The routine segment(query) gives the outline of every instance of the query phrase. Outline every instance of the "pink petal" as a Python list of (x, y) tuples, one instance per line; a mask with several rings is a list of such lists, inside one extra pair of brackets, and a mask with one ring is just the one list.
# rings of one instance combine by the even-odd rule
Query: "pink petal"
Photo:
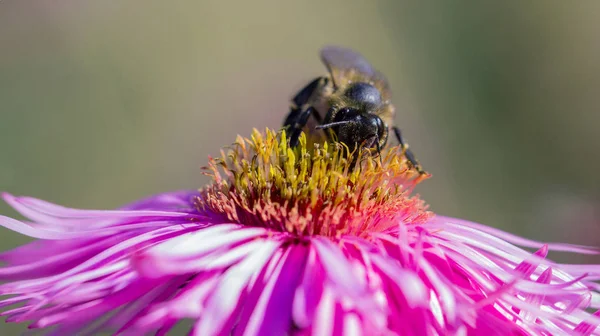
[(348, 260), (337, 246), (329, 240), (321, 237), (316, 237), (311, 240), (312, 245), (316, 250), (319, 259), (322, 264), (327, 276), (341, 292), (347, 293), (353, 296), (357, 299), (367, 294), (365, 286), (352, 275), (354, 273)]
[[(278, 260), (274, 270), (269, 274), (265, 274), (255, 282), (247, 300), (235, 333), (241, 335), (270, 335), (277, 336), (286, 334), (290, 327), (292, 319), (292, 306), (295, 290), (306, 260), (309, 248), (303, 245), (291, 245), (286, 251), (282, 258)], [(275, 262), (274, 258), (271, 262)]]
[(578, 245), (558, 243), (544, 243), (524, 238), (487, 226), (475, 223), (470, 221), (454, 218), (437, 215), (432, 221), (432, 222), (448, 224), (453, 223), (466, 227), (472, 228), (499, 238), (511, 243), (525, 247), (534, 248), (540, 248), (544, 245), (547, 245), (550, 250), (587, 254), (600, 254), (600, 249), (592, 247)]
[(2, 196), (6, 202), (10, 204), (18, 211), (22, 210), (28, 214), (35, 217), (40, 216), (40, 222), (44, 222), (43, 219), (49, 219), (55, 223), (56, 218), (73, 219), (86, 219), (91, 218), (95, 219), (108, 218), (152, 217), (153, 218), (176, 217), (189, 216), (189, 212), (179, 212), (148, 210), (85, 210), (69, 208), (50, 203), (45, 201), (29, 197), (16, 197), (7, 193), (3, 193)]
[(247, 287), (255, 273), (261, 270), (277, 252), (276, 252), (281, 243), (271, 240), (266, 240), (244, 259), (236, 265), (229, 268), (216, 288), (211, 297), (207, 300), (206, 309), (203, 318), (198, 320), (194, 327), (194, 335), (201, 336), (206, 336), (219, 335), (226, 331), (231, 329), (233, 323), (242, 306), (241, 303), (245, 301)]
[[(164, 246), (158, 245), (136, 255), (132, 260), (133, 267), (141, 274), (146, 277), (157, 278), (170, 275), (182, 274), (207, 271), (217, 269), (225, 268), (242, 260), (255, 249), (270, 241), (266, 238), (258, 237), (264, 234), (260, 229), (247, 228), (235, 230), (238, 234), (228, 234), (226, 230), (208, 228), (192, 233), (180, 235), (177, 239), (185, 242), (186, 246), (192, 243), (196, 245), (190, 249), (190, 255), (184, 250), (178, 248), (174, 253), (167, 253), (169, 246), (173, 246), (173, 241), (167, 241)], [(212, 240), (203, 240), (209, 236)], [(202, 253), (197, 256), (193, 253)]]
[(179, 209), (192, 210), (191, 204), (192, 204), (193, 198), (199, 196), (200, 193), (196, 190), (183, 190), (164, 193), (153, 195), (129, 204), (120, 209), (127, 210), (164, 210), (168, 209), (173, 210)]
[(315, 312), (320, 301), (323, 290), (323, 285), (325, 278), (324, 271), (321, 264), (317, 259), (317, 253), (315, 249), (311, 248), (308, 255), (301, 282), (297, 288), (296, 291), (293, 303), (293, 320), (296, 325), (301, 328), (308, 328), (315, 316)]

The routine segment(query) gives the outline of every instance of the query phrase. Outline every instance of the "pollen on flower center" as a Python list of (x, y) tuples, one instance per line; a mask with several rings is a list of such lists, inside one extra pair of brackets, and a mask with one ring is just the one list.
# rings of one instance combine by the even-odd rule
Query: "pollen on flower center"
[(212, 177), (213, 182), (201, 191), (195, 202), (199, 210), (222, 215), (230, 221), (250, 226), (265, 227), (302, 236), (307, 235), (320, 235), (332, 237), (343, 235), (363, 236), (368, 232), (385, 232), (398, 226), (400, 222), (420, 224), (432, 216), (423, 201), (410, 193), (416, 184), (429, 176), (420, 174), (408, 164), (400, 148), (393, 147), (383, 151), (380, 158), (375, 158), (368, 150), (349, 153), (348, 148), (337, 143), (316, 145), (309, 149), (305, 135), (301, 136), (299, 146), (290, 149), (284, 130), (280, 133), (267, 129), (263, 134), (255, 129), (250, 139), (245, 139), (239, 136), (234, 144), (217, 159), (209, 158), (209, 165), (204, 168), (206, 174)]

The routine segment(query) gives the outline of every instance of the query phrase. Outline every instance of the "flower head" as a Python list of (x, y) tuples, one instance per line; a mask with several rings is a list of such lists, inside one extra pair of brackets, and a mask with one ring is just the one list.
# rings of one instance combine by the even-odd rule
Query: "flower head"
[[(208, 211), (217, 215), (224, 215), (228, 221), (290, 233), (298, 237), (321, 236), (336, 238), (346, 235), (361, 236), (395, 229), (399, 221), (414, 223), (423, 223), (434, 214), (426, 211), (425, 203), (417, 197), (410, 197), (410, 192), (416, 184), (428, 176), (419, 173), (409, 167), (397, 147), (385, 152), (381, 160), (372, 160), (368, 151), (353, 154), (348, 152), (348, 148), (340, 144), (316, 146), (310, 153), (307, 149), (306, 136), (301, 136), (299, 147), (289, 148), (285, 139), (285, 132), (281, 141), (274, 132), (267, 130), (264, 136), (255, 130), (251, 140), (245, 140), (239, 136), (230, 153), (223, 153), (219, 160), (210, 159), (206, 174), (212, 177), (214, 181), (196, 200), (200, 212)], [(348, 157), (357, 157), (363, 160), (353, 160)]]
[[(0, 216), (0, 225), (38, 240), (0, 255), (6, 265), (0, 269), (0, 294), (9, 295), (0, 302), (9, 322), (32, 321), (31, 328), (47, 328), (58, 335), (89, 334), (105, 331), (138, 335), (153, 331), (162, 336), (181, 320), (192, 319), (191, 335), (464, 335), (495, 334), (544, 335), (567, 334), (600, 335), (598, 305), (600, 265), (568, 265), (555, 263), (545, 258), (549, 250), (596, 253), (594, 249), (563, 244), (544, 244), (531, 241), (478, 224), (437, 215), (427, 211), (425, 203), (410, 192), (425, 177), (409, 167), (400, 148), (390, 148), (375, 159), (367, 152), (350, 153), (342, 146), (325, 144), (308, 149), (304, 137), (297, 148), (288, 148), (285, 136), (267, 130), (264, 134), (255, 131), (251, 139), (240, 139), (219, 159), (211, 159), (206, 170), (214, 182), (200, 191), (184, 191), (157, 195), (114, 211), (79, 210), (66, 208), (35, 199), (4, 194), (4, 200), (29, 219), (28, 223)], [(533, 254), (520, 247), (537, 249)]]

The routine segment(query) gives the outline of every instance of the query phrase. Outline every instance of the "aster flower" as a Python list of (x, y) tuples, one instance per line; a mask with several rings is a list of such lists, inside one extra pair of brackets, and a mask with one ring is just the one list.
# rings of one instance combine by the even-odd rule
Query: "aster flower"
[(66, 208), (37, 199), (3, 194), (4, 200), (27, 218), (27, 222), (0, 216), (0, 225), (37, 240), (0, 255), (5, 264), (0, 270), (3, 314), (9, 322), (31, 322), (30, 328), (40, 328), (55, 335), (82, 335), (108, 331), (118, 334), (142, 335), (152, 332), (162, 336), (183, 320), (192, 320), (191, 335), (557, 335), (600, 335), (598, 301), (600, 265), (573, 265), (557, 263), (545, 258), (550, 250), (592, 254), (596, 249), (564, 244), (541, 244), (475, 223), (433, 214), (418, 196), (410, 196), (415, 185), (429, 176), (420, 174), (409, 166), (398, 147), (383, 151), (381, 161), (368, 157), (369, 153), (357, 153), (359, 160), (348, 160), (347, 148), (337, 145), (307, 146), (304, 136), (297, 148), (288, 148), (285, 136), (268, 130), (264, 133), (254, 132), (251, 139), (240, 138), (218, 159), (210, 159), (206, 172), (214, 181), (203, 190), (163, 193), (115, 210), (82, 210)]

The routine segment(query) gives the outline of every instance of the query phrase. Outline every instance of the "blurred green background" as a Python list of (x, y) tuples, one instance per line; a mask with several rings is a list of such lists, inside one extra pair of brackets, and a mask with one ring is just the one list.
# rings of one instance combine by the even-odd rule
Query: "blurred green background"
[[(0, 190), (33, 196), (74, 207), (110, 209), (152, 193), (185, 188), (198, 188), (208, 182), (199, 172), (208, 155), (231, 143), (237, 134), (248, 135), (253, 127), (278, 127), (288, 110), (289, 98), (309, 80), (324, 72), (317, 53), (324, 44), (338, 44), (358, 49), (389, 78), (398, 110), (396, 121), (424, 166), (435, 176), (417, 189), (436, 213), (470, 219), (536, 239), (599, 245), (600, 164), (598, 130), (600, 119), (600, 1), (409, 2), (329, 1), (170, 2), (164, 1), (31, 1), (1, 0), (0, 9)], [(9, 249), (27, 240), (4, 229), (0, 237), (0, 249)], [(0, 334), (14, 334), (23, 327), (0, 325)], [(0, 213), (13, 216), (15, 212), (1, 204)]]

